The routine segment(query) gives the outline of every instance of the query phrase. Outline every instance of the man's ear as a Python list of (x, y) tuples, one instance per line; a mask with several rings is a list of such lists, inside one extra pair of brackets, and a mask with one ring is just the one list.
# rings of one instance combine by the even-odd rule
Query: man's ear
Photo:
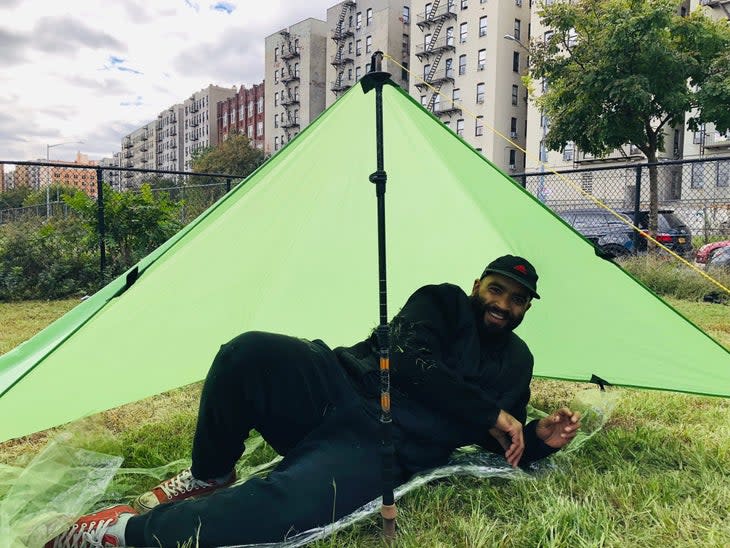
[(481, 280), (479, 279), (475, 279), (472, 290), (472, 295), (477, 295), (479, 291), (480, 283), (481, 285)]
[(525, 308), (525, 312), (526, 312), (531, 308), (532, 304), (532, 299), (529, 300)]

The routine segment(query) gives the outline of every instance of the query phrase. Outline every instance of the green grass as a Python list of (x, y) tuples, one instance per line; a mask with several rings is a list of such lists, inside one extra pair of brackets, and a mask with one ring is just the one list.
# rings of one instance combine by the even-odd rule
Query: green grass
[[(406, 495), (398, 504), (399, 521), (398, 547), (628, 547), (730, 547), (730, 400), (651, 391), (621, 390), (622, 397), (605, 429), (574, 453), (552, 457), (554, 468), (525, 480), (457, 478), (436, 482)], [(155, 468), (190, 454), (200, 383), (96, 415), (76, 427), (77, 438), (84, 447), (125, 457), (125, 467)], [(13, 334), (3, 331), (0, 345), (25, 339), (76, 302), (26, 303), (0, 304), (0, 318), (13, 318)], [(730, 350), (730, 306), (666, 298), (670, 303)], [(372, 517), (315, 544), (316, 548), (381, 546), (378, 518)], [(540, 408), (553, 408), (568, 403), (584, 385), (536, 379), (533, 384), (533, 403)], [(0, 445), (0, 462), (24, 463), (37, 452), (55, 431), (47, 431)], [(131, 487), (138, 492), (156, 481), (141, 476)], [(274, 453), (266, 448), (251, 465), (270, 459)]]
[(79, 299), (69, 299), (54, 301), (36, 301), (0, 302), (0, 355), (7, 352), (43, 328), (79, 303)]

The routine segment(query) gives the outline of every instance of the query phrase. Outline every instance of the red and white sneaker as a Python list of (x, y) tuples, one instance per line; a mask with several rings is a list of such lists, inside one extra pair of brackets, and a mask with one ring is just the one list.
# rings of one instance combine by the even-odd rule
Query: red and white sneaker
[(139, 514), (134, 508), (124, 505), (116, 505), (79, 518), (68, 530), (46, 543), (43, 548), (102, 548), (123, 546), (123, 531), (119, 534), (114, 534), (109, 531), (126, 514), (130, 516)]
[(186, 469), (138, 497), (133, 504), (141, 512), (146, 512), (163, 503), (183, 500), (194, 497), (206, 496), (217, 490), (231, 485), (236, 479), (235, 470), (226, 480), (211, 480), (207, 481), (199, 480), (193, 477), (190, 469)]

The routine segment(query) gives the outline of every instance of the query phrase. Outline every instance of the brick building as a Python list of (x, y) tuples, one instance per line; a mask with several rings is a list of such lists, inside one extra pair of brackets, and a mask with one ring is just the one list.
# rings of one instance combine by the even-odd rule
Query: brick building
[(225, 140), (230, 132), (246, 134), (253, 146), (262, 149), (264, 145), (264, 117), (265, 113), (264, 92), (264, 81), (249, 88), (243, 85), (234, 96), (218, 102), (217, 111), (218, 142)]

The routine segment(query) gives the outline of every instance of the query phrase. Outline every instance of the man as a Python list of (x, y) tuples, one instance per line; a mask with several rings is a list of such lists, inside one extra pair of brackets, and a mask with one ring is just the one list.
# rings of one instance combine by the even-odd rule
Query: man
[[(310, 341), (274, 334), (249, 331), (222, 346), (209, 371), (203, 388), (192, 454), (192, 467), (137, 498), (136, 505), (144, 514), (128, 506), (117, 506), (80, 518), (73, 527), (46, 546), (176, 546), (194, 537), (201, 547), (282, 541), (287, 536), (334, 521), (381, 495), (378, 414), (379, 370), (375, 335), (351, 347), (329, 348), (320, 340)], [(534, 360), (526, 344), (513, 332), (538, 296), (536, 269), (524, 258), (507, 255), (492, 261), (473, 285), (471, 296), (452, 284), (428, 285), (416, 290), (390, 324), (393, 435), (396, 451), (396, 482), (401, 483), (420, 471), (444, 464), (457, 446), (476, 444), (503, 454), (511, 466), (524, 466), (569, 444), (580, 425), (579, 415), (566, 408), (524, 426)], [(235, 479), (234, 467), (251, 429), (256, 429), (284, 459), (265, 479), (255, 478), (226, 489)]]

